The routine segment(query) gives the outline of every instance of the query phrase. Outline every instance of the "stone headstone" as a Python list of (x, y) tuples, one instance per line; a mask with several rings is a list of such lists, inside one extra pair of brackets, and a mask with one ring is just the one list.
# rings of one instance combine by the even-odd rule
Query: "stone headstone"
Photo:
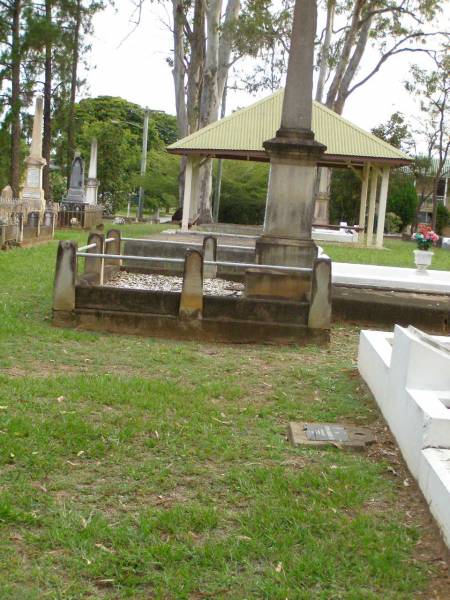
[(79, 153), (76, 153), (75, 157), (72, 163), (71, 175), (70, 180), (70, 185), (67, 197), (66, 202), (71, 203), (85, 203), (84, 180), (84, 163)]

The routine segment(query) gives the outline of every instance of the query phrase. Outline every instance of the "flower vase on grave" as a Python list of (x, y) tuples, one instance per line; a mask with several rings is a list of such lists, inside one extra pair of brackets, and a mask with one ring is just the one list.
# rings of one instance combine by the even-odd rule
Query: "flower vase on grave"
[(427, 268), (431, 265), (432, 259), (434, 252), (427, 250), (414, 250), (414, 258), (416, 267), (419, 274), (427, 274)]
[(414, 251), (415, 262), (418, 274), (426, 274), (427, 268), (431, 265), (432, 259), (434, 253), (429, 250), (433, 243), (435, 243), (439, 240), (439, 236), (433, 231), (431, 227), (424, 224), (419, 226), (419, 230), (413, 237), (417, 243), (418, 249)]

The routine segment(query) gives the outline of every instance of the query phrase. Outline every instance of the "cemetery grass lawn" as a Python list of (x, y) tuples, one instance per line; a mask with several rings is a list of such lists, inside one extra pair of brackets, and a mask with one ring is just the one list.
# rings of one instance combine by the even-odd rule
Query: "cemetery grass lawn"
[[(350, 247), (343, 244), (320, 244), (324, 250), (334, 261), (338, 262), (357, 263), (388, 266), (411, 268), (415, 268), (413, 252), (416, 247), (415, 243), (398, 240), (393, 240), (385, 239), (384, 245), (384, 249), (376, 249), (361, 247)], [(438, 270), (450, 270), (450, 250), (439, 248), (433, 248), (434, 255), (431, 268)]]
[[(356, 369), (357, 329), (336, 325), (330, 348), (235, 346), (176, 342), (55, 329), (50, 326), (50, 306), (56, 243), (0, 254), (0, 598), (9, 600), (74, 599), (280, 599), (331, 600), (449, 598), (450, 591), (444, 547)], [(288, 420), (341, 421), (371, 426), (383, 441), (365, 454), (293, 448), (285, 439)], [(137, 235), (145, 231), (133, 226), (125, 231)]]

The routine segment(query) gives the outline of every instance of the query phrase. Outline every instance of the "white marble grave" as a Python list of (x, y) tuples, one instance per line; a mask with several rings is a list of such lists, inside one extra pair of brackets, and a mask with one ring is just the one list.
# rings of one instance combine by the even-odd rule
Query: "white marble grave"
[(377, 403), (395, 438), (411, 473), (417, 481), (443, 534), (446, 543), (450, 548), (450, 337), (429, 336), (412, 327), (406, 328), (396, 326), (393, 334), (379, 331), (361, 331), (358, 359), (359, 371), (373, 394)]

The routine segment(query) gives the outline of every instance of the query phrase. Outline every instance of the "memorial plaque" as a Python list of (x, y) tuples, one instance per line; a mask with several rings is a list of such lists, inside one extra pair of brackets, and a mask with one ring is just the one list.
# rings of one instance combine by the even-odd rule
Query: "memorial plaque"
[(367, 428), (351, 425), (323, 423), (296, 423), (289, 423), (288, 433), (290, 441), (295, 445), (321, 447), (332, 446), (351, 449), (362, 450), (376, 441), (372, 432)]
[(306, 434), (309, 440), (322, 441), (348, 442), (349, 436), (346, 430), (343, 426), (335, 425), (329, 425), (326, 424), (322, 425), (308, 425), (306, 430)]

